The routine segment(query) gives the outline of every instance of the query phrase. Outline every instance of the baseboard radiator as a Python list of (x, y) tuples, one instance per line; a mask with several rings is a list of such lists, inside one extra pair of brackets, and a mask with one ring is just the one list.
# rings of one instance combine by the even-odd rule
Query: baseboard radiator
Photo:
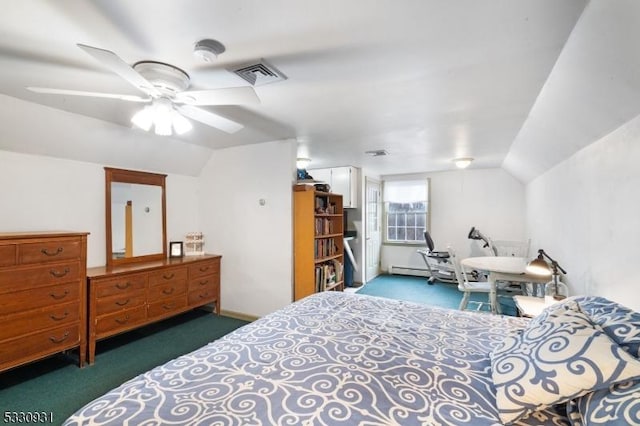
[(396, 274), (399, 275), (407, 275), (428, 277), (430, 276), (429, 271), (425, 268), (417, 267), (413, 267), (398, 265), (389, 265), (388, 269), (388, 273), (392, 275)]

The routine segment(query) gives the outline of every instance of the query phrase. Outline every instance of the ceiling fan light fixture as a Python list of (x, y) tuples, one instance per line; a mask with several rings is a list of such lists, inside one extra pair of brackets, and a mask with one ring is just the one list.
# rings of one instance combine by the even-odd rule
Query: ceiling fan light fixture
[(210, 39), (203, 39), (195, 43), (194, 48), (194, 55), (201, 60), (208, 63), (212, 62), (216, 60), (218, 55), (222, 54), (225, 50), (225, 46), (221, 43), (216, 40)]
[(172, 128), (173, 118), (172, 114), (173, 110), (171, 103), (171, 101), (165, 98), (158, 98), (153, 103), (155, 133), (158, 135), (167, 136), (172, 135)]
[(169, 119), (169, 121), (160, 120), (156, 118), (154, 125), (155, 130), (155, 134), (161, 136), (170, 136), (172, 133), (172, 123)]
[(153, 112), (153, 108), (150, 104), (136, 113), (131, 119), (132, 124), (141, 129), (145, 131), (149, 131), (154, 121)]
[(175, 130), (176, 134), (181, 135), (190, 131), (193, 127), (190, 121), (175, 110), (172, 113), (172, 121), (173, 129)]

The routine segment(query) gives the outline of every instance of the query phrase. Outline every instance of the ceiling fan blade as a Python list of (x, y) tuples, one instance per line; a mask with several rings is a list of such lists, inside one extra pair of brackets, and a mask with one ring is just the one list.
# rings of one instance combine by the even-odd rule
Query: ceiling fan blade
[(151, 83), (113, 52), (108, 50), (93, 47), (81, 44), (76, 45), (112, 71), (117, 74), (135, 87), (151, 96), (157, 97), (162, 94)]
[(38, 93), (63, 95), (91, 97), (108, 98), (134, 102), (148, 102), (152, 99), (133, 95), (115, 94), (96, 92), (81, 91), (49, 88), (33, 87), (25, 87), (30, 91)]
[(177, 93), (174, 100), (178, 103), (182, 103), (188, 105), (200, 106), (209, 105), (236, 105), (256, 103), (260, 103), (260, 100), (252, 87), (236, 87), (194, 91), (186, 91)]
[(175, 107), (179, 112), (192, 119), (221, 130), (228, 133), (233, 134), (245, 127), (241, 124), (197, 107), (189, 105), (176, 105)]

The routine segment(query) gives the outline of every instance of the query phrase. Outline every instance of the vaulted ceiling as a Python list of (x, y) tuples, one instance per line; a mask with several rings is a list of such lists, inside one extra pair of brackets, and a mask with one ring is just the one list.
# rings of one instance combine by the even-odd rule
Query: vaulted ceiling
[[(348, 0), (190, 0), (186, 1), (150, 0), (21, 0), (4, 4), (0, 20), (0, 124), (4, 128), (0, 148), (128, 167), (150, 168), (196, 175), (212, 149), (296, 138), (300, 155), (312, 158), (312, 167), (355, 165), (383, 174), (449, 170), (455, 157), (474, 157), (473, 168), (502, 167), (526, 182), (640, 113), (640, 52), (638, 48), (640, 7), (634, 0)], [(131, 128), (130, 118), (142, 105), (115, 99), (33, 93), (24, 88), (33, 86), (135, 95), (142, 93), (78, 47), (78, 43), (109, 50), (130, 65), (146, 59), (176, 65), (190, 74), (193, 90), (251, 85), (229, 70), (264, 59), (286, 76), (287, 80), (254, 87), (261, 103), (202, 108), (245, 125), (233, 135), (194, 121), (194, 130), (182, 136), (159, 136)], [(194, 42), (205, 37), (219, 40), (227, 49), (216, 61), (207, 64), (193, 55)], [(390, 155), (370, 158), (364, 151), (385, 149)], [(145, 162), (150, 158), (160, 158), (156, 164)]]

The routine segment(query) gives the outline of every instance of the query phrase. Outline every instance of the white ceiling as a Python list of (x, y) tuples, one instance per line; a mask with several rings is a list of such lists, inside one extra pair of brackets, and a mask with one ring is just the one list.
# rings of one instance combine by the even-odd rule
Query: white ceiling
[[(37, 124), (39, 115), (72, 113), (91, 117), (82, 120), (83, 139), (60, 137), (45, 147), (28, 137), (27, 130), (20, 133), (20, 144), (0, 139), (0, 148), (52, 155), (82, 159), (84, 150), (95, 155), (90, 128), (110, 130), (161, 150), (189, 144), (191, 152), (292, 138), (300, 140), (299, 153), (314, 160), (309, 168), (348, 165), (365, 167), (381, 175), (452, 169), (451, 159), (462, 156), (474, 157), (473, 168), (504, 167), (525, 182), (640, 113), (640, 52), (637, 48), (640, 6), (633, 0), (418, 0), (192, 0), (188, 1), (148, 0), (22, 0), (5, 3), (0, 18), (0, 94), (49, 107), (29, 115), (29, 122)], [(264, 58), (288, 77), (286, 81), (255, 88), (262, 104), (247, 106), (207, 107), (212, 111), (245, 124), (245, 128), (233, 136), (195, 122), (193, 131), (182, 137), (161, 137), (130, 129), (130, 118), (141, 105), (117, 100), (36, 94), (25, 90), (26, 85), (139, 95), (138, 91), (77, 47), (76, 42), (110, 50), (130, 64), (143, 60), (155, 60), (179, 66), (191, 75), (193, 88), (200, 89), (248, 85), (225, 69)], [(192, 54), (193, 43), (202, 38), (215, 38), (227, 47), (215, 64), (200, 63)], [(4, 127), (28, 115), (29, 108), (0, 107)], [(366, 150), (387, 149), (389, 156), (373, 158), (364, 154)], [(119, 166), (117, 156), (112, 153), (101, 162)], [(122, 160), (128, 168), (136, 161)], [(74, 146), (64, 146), (68, 138)]]

